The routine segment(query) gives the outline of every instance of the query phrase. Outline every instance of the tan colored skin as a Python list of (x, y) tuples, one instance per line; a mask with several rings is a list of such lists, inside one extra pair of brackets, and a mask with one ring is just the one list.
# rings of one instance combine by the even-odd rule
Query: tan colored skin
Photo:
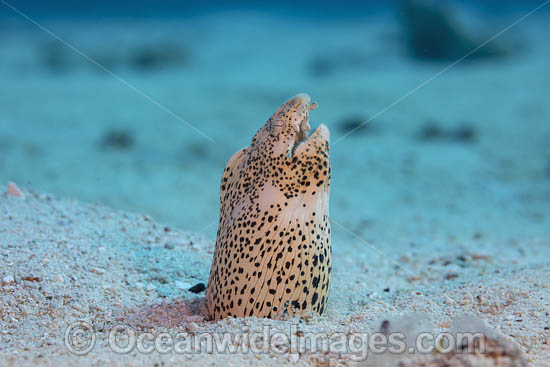
[(238, 317), (250, 316), (274, 318), (282, 314), (297, 315), (324, 312), (330, 287), (331, 253), (329, 214), (330, 169), (328, 128), (322, 124), (306, 139), (309, 128), (309, 111), (317, 107), (306, 94), (300, 94), (285, 103), (255, 135), (250, 146), (238, 151), (229, 161), (222, 176), (219, 227), (206, 297), (207, 306), (211, 319), (218, 320), (229, 316)]

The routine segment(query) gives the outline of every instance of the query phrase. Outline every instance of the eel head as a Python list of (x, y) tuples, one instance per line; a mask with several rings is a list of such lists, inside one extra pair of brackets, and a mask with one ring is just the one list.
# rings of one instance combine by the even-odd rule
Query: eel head
[[(257, 132), (252, 141), (251, 148), (261, 150), (268, 153), (274, 157), (283, 154), (286, 158), (291, 159), (297, 155), (316, 150), (315, 148), (320, 148), (328, 154), (328, 144), (330, 137), (328, 128), (322, 123), (310, 136), (309, 112), (317, 108), (317, 103), (311, 101), (310, 96), (304, 93), (300, 93), (283, 104), (271, 117), (261, 129)], [(306, 148), (309, 142), (310, 147)]]
[(308, 194), (319, 194), (323, 191), (327, 196), (330, 183), (330, 173), (329, 144), (330, 136), (328, 128), (322, 123), (310, 134), (309, 113), (317, 107), (317, 103), (312, 103), (310, 97), (302, 92), (284, 103), (255, 135), (248, 150), (248, 164), (255, 166), (259, 164), (267, 175), (273, 178), (273, 183), (284, 193), (287, 198)]

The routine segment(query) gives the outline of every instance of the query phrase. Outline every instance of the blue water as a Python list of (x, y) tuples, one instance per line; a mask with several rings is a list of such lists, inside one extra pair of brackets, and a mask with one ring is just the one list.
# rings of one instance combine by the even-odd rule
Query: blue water
[[(206, 1), (194, 0), (179, 1), (175, 0), (151, 1), (146, 0), (126, 1), (118, 1), (100, 0), (87, 2), (83, 1), (55, 0), (46, 2), (33, 0), (6, 1), (24, 12), (31, 12), (34, 16), (64, 18), (101, 17), (120, 16), (155, 17), (179, 17), (192, 14), (231, 9), (245, 9), (293, 15), (298, 14), (305, 17), (353, 17), (368, 14), (374, 11), (388, 10), (393, 5), (391, 1), (380, 1), (372, 0), (362, 1), (344, 0), (336, 2), (327, 0), (323, 1), (290, 1), (290, 0), (271, 2), (245, 1)], [(491, 13), (524, 11), (539, 5), (543, 1), (531, 0), (520, 1), (514, 0), (487, 0), (481, 1), (469, 0), (458, 3), (470, 5)], [(0, 7), (0, 16), (12, 18), (13, 14), (8, 8)]]
[[(468, 34), (471, 43), (451, 42), (438, 36), (448, 31), (437, 24), (416, 32), (409, 28), (396, 2), (314, 1), (253, 2), (197, 1), (17, 1), (0, 1), (0, 182), (16, 181), (20, 186), (88, 201), (100, 201), (115, 208), (152, 214), (157, 220), (215, 236), (217, 216), (219, 177), (231, 153), (249, 144), (253, 134), (286, 98), (305, 91), (321, 106), (312, 115), (312, 121), (327, 123), (337, 144), (333, 151), (334, 172), (331, 211), (337, 219), (366, 236), (391, 238), (438, 233), (469, 236), (483, 229), (498, 238), (508, 232), (520, 236), (547, 234), (550, 220), (550, 154), (548, 145), (550, 109), (547, 35), (550, 4), (510, 28), (506, 29), (543, 2), (539, 1), (473, 1), (452, 3), (461, 11), (448, 13), (459, 25), (458, 35)], [(477, 54), (462, 61), (464, 55), (504, 29), (508, 30)], [(415, 51), (410, 42), (426, 43)], [(418, 24), (431, 25), (425, 18)]]

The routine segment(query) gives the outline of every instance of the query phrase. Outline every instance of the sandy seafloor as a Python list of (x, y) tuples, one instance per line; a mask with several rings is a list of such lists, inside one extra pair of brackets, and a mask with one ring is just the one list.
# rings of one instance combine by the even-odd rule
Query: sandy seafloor
[[(214, 144), (133, 90), (64, 47), (57, 49), (47, 34), (23, 22), (5, 22), (0, 25), (0, 106), (0, 179), (4, 187), (10, 179), (24, 189), (26, 198), (0, 196), (0, 274), (5, 281), (0, 288), (0, 365), (196, 365), (215, 365), (350, 364), (345, 355), (147, 355), (134, 352), (124, 356), (110, 352), (101, 342), (85, 357), (72, 356), (63, 345), (63, 329), (74, 320), (87, 320), (97, 326), (101, 340), (114, 323), (128, 321), (134, 325), (198, 331), (240, 330), (244, 324), (254, 328), (266, 323), (284, 329), (296, 321), (234, 320), (211, 323), (201, 319), (200, 297), (185, 290), (188, 286), (207, 281), (218, 217), (219, 177), (231, 153), (248, 144), (254, 132), (286, 99), (299, 92), (308, 92), (320, 107), (311, 114), (312, 123), (325, 122), (332, 131), (332, 170), (331, 216), (333, 232), (333, 279), (327, 314), (301, 322), (304, 331), (377, 331), (381, 321), (416, 312), (424, 313), (435, 330), (447, 330), (452, 319), (464, 313), (476, 316), (499, 334), (518, 344), (533, 366), (550, 366), (550, 143), (550, 45), (547, 41), (547, 18), (537, 13), (502, 36), (514, 45), (512, 55), (501, 60), (457, 65), (372, 120), (368, 128), (343, 139), (342, 120), (369, 118), (444, 68), (448, 63), (423, 63), (406, 58), (397, 23), (386, 16), (325, 22), (290, 19), (246, 12), (195, 17), (185, 22), (166, 21), (106, 20), (75, 24), (49, 21), (42, 24), (214, 140)], [(182, 65), (144, 72), (128, 66), (127, 58), (139, 44), (159, 44), (184, 50)], [(467, 123), (475, 128), (474, 141), (421, 140), (417, 134), (428, 121), (450, 129)], [(102, 146), (103, 136), (111, 129), (128, 130), (134, 144), (116, 148)], [(512, 16), (490, 19), (495, 33), (516, 19)], [(174, 313), (164, 317), (148, 317), (165, 309), (164, 301)]]

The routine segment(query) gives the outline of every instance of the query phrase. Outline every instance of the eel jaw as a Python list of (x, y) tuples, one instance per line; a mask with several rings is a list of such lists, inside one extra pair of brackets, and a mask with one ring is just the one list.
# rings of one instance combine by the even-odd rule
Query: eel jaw
[(294, 99), (298, 99), (301, 103), (301, 108), (307, 108), (306, 118), (301, 121), (297, 126), (297, 130), (294, 141), (291, 142), (289, 148), (289, 158), (293, 156), (296, 151), (302, 144), (308, 140), (308, 135), (311, 129), (309, 122), (309, 112), (315, 110), (318, 106), (317, 102), (310, 103), (310, 98), (306, 93), (302, 93), (297, 95)]
[[(329, 150), (330, 138), (330, 133), (328, 128), (325, 124), (321, 123), (308, 137), (299, 144), (293, 147), (292, 152), (293, 152), (292, 156), (298, 155), (302, 155), (307, 154), (306, 150), (308, 149), (307, 147), (312, 145), (318, 148), (322, 148), (328, 154)], [(315, 154), (315, 150), (311, 150), (310, 154)], [(312, 143), (310, 144), (304, 144), (306, 143)]]

